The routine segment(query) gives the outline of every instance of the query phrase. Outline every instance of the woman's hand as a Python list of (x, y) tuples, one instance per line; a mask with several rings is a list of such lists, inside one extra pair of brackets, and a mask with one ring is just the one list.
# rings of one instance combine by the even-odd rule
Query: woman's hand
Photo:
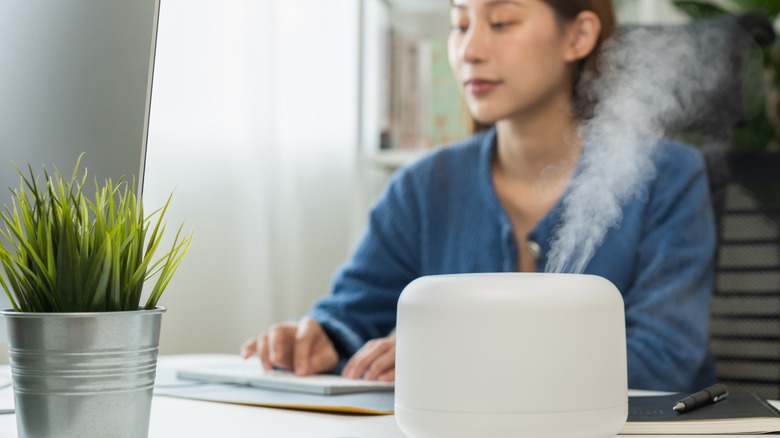
[(366, 380), (394, 381), (395, 375), (395, 336), (375, 339), (368, 342), (349, 360), (342, 371), (343, 376), (357, 379), (361, 377)]
[(275, 367), (290, 370), (301, 376), (315, 374), (332, 370), (338, 364), (338, 355), (335, 348), (320, 324), (311, 318), (303, 318), (299, 323), (278, 323), (271, 326), (268, 331), (246, 341), (241, 347), (241, 356), (246, 359), (253, 355), (257, 355), (260, 359), (264, 369), (269, 370)]

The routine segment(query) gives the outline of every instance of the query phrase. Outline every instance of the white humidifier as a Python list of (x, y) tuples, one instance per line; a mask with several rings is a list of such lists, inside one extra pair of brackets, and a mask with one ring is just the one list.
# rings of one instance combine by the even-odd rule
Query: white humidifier
[(613, 284), (602, 277), (587, 275), (535, 273), (492, 273), (430, 276), (419, 278), (405, 287), (398, 304), (395, 403), (396, 420), (404, 433), (413, 438), (533, 437), (538, 438), (609, 438), (617, 434), (624, 425), (627, 415), (627, 377), (624, 311), (622, 296)]

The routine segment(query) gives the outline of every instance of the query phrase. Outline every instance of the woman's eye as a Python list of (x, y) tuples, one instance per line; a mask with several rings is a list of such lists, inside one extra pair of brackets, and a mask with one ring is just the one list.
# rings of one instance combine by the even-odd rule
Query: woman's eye
[(505, 28), (513, 24), (513, 22), (507, 21), (502, 21), (498, 22), (492, 22), (490, 25), (492, 29), (496, 30), (500, 30)]
[(468, 25), (458, 24), (454, 24), (456, 25), (452, 25), (451, 29), (454, 31), (460, 32), (461, 33), (465, 33), (468, 29)]

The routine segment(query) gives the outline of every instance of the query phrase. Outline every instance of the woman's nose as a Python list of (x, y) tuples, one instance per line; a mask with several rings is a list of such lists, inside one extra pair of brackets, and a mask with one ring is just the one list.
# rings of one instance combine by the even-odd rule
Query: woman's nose
[(486, 33), (482, 28), (482, 26), (470, 26), (461, 42), (460, 52), (460, 56), (462, 60), (468, 63), (479, 63), (485, 61), (487, 53), (487, 44)]

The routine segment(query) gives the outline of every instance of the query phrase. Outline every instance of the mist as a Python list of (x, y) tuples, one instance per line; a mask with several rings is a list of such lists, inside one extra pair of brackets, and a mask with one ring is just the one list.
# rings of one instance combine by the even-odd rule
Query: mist
[(621, 206), (635, 198), (646, 196), (645, 186), (654, 176), (653, 154), (658, 151), (659, 141), (672, 132), (689, 130), (702, 132), (722, 129), (742, 108), (741, 88), (741, 55), (745, 52), (748, 38), (733, 20), (722, 19), (683, 26), (636, 27), (624, 29), (605, 44), (599, 67), (599, 76), (585, 81), (581, 91), (589, 93), (596, 103), (591, 117), (581, 125), (580, 132), (584, 145), (578, 171), (573, 178), (563, 202), (563, 223), (554, 233), (546, 267), (547, 272), (582, 273), (610, 228), (619, 226), (622, 216)]

